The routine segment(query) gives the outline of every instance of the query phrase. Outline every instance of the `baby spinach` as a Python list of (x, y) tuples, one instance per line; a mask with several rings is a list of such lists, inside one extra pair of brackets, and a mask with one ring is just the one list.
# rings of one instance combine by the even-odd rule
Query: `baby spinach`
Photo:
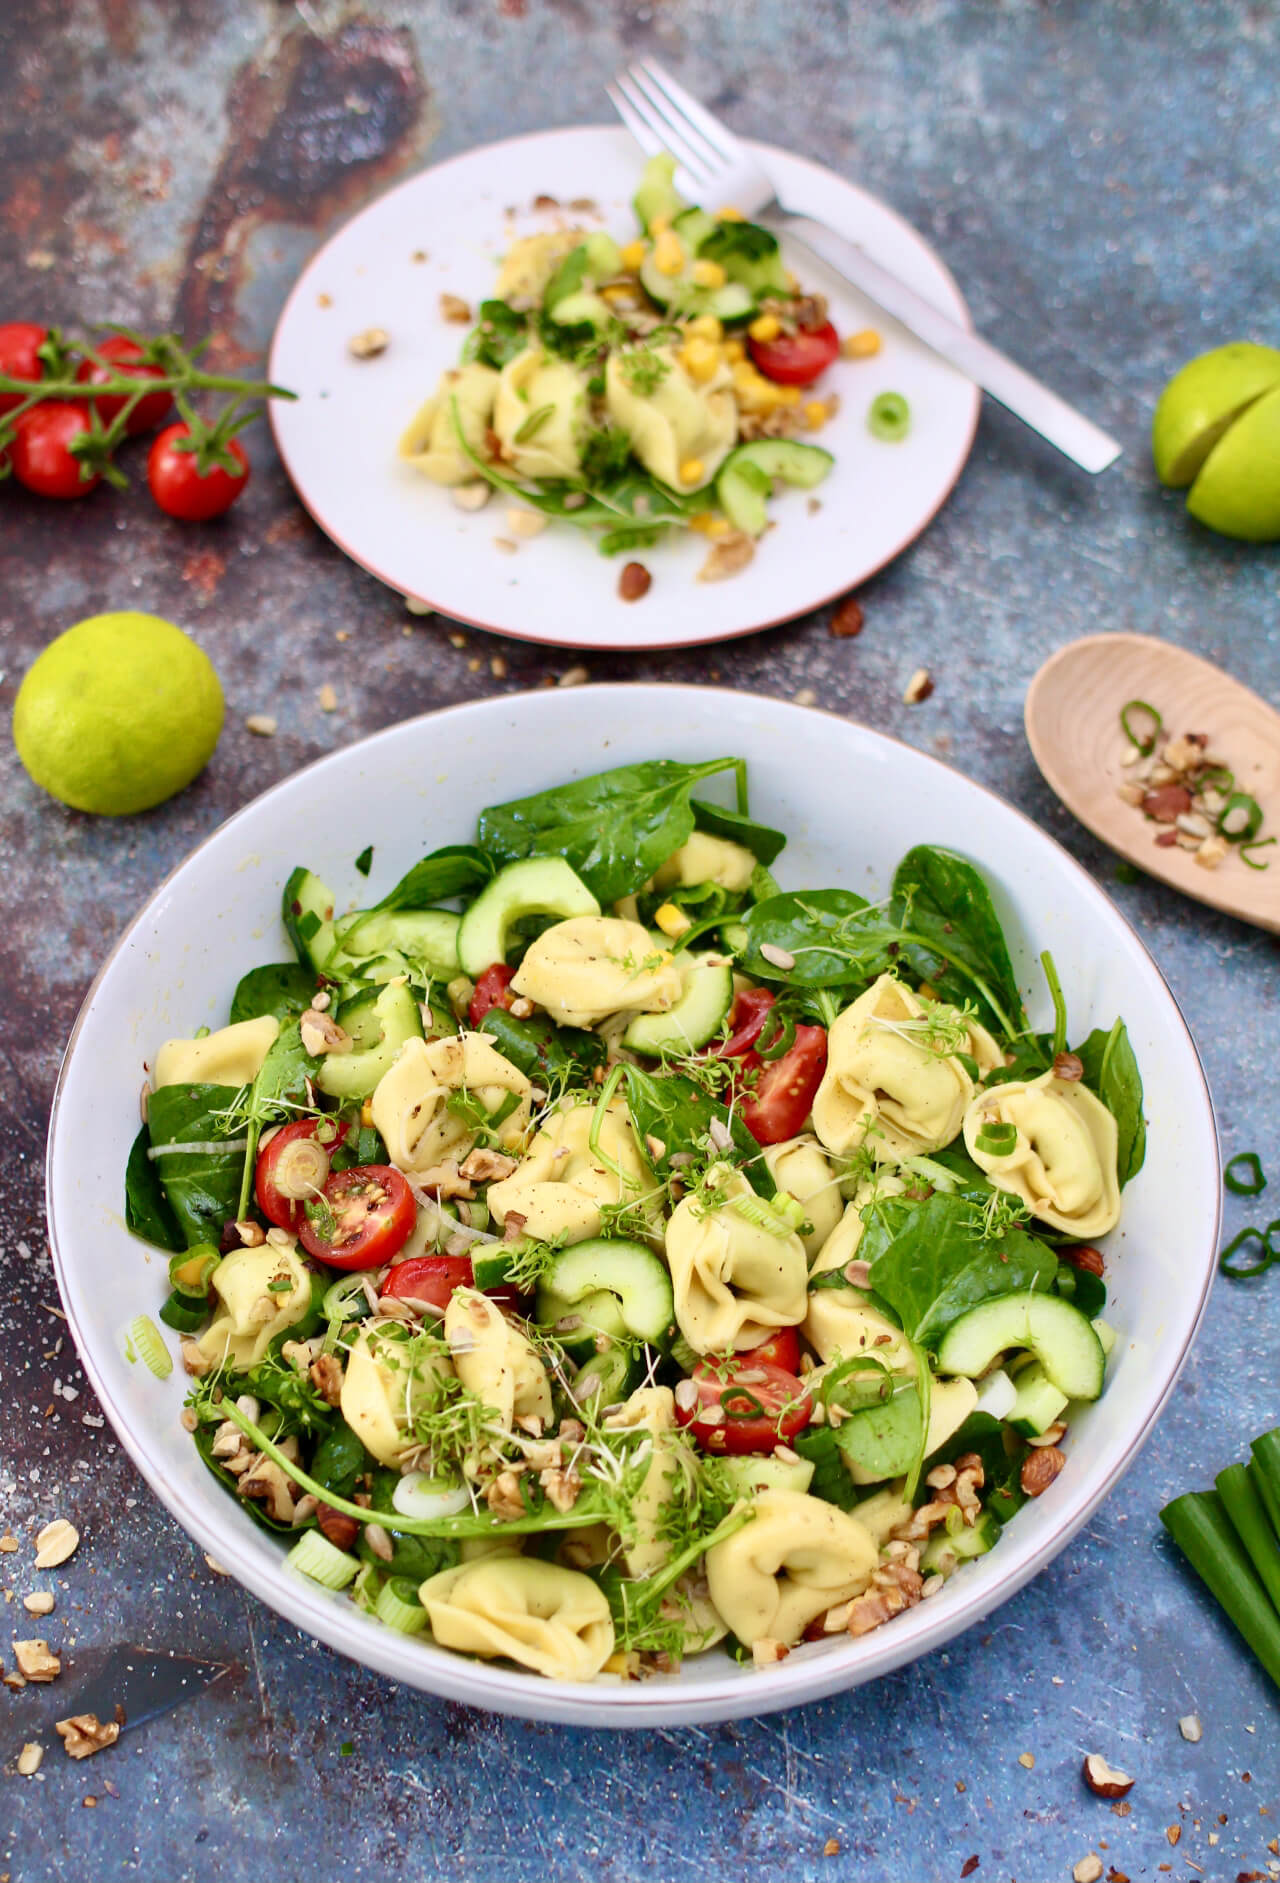
[[(778, 894), (756, 903), (741, 920), (747, 937), (740, 962), (748, 975), (768, 981), (785, 980), (790, 987), (827, 988), (852, 982), (867, 983), (892, 965), (898, 942), (897, 929), (886, 921), (883, 910), (852, 891), (843, 888)], [(760, 952), (765, 945), (791, 956), (795, 966), (784, 971)]]
[(1015, 1226), (997, 1238), (986, 1238), (972, 1202), (961, 1195), (938, 1192), (917, 1205), (895, 1197), (865, 1211), (866, 1228), (859, 1250), (860, 1258), (869, 1262), (871, 1287), (892, 1304), (909, 1338), (934, 1349), (953, 1321), (989, 1297), (1049, 1289), (1059, 1267), (1052, 1249)]
[(463, 363), (477, 362), (500, 370), (525, 349), (528, 342), (528, 322), (526, 317), (501, 300), (491, 299), (480, 302), (478, 324), (467, 337), (462, 352)]
[(282, 1022), (299, 1015), (309, 1007), (316, 992), (316, 976), (313, 970), (296, 962), (263, 965), (250, 971), (239, 981), (233, 996), (229, 1018), (231, 1023), (272, 1015)]
[(852, 1510), (859, 1500), (859, 1490), (843, 1462), (835, 1428), (825, 1425), (809, 1427), (788, 1441), (791, 1448), (804, 1460), (813, 1464), (814, 1473), (808, 1493), (847, 1511)]
[(125, 1177), (125, 1219), (127, 1228), (134, 1234), (172, 1254), (187, 1249), (188, 1244), (165, 1194), (155, 1162), (148, 1157), (151, 1140), (149, 1128), (145, 1123), (140, 1129), (130, 1150)]
[(910, 850), (895, 870), (891, 908), (906, 941), (913, 967), (945, 997), (957, 1003), (976, 997), (981, 1021), (1006, 1040), (1025, 1027), (1026, 1019), (1006, 940), (984, 878), (969, 860), (939, 846), (921, 845)]
[[(460, 1556), (459, 1544), (448, 1537), (417, 1535), (385, 1525), (393, 1553), (389, 1560), (375, 1551), (369, 1541), (366, 1529), (362, 1528), (355, 1547), (361, 1559), (392, 1575), (407, 1576), (417, 1585), (439, 1571), (455, 1566)], [(374, 1508), (391, 1511), (393, 1494), (400, 1481), (400, 1474), (384, 1468), (373, 1472), (372, 1503)]]
[(1123, 1020), (1117, 1019), (1110, 1031), (1094, 1030), (1082, 1045), (1074, 1049), (1084, 1067), (1084, 1083), (1100, 1098), (1117, 1120), (1117, 1175), (1122, 1188), (1141, 1170), (1145, 1157), (1145, 1129), (1142, 1079)]
[(376, 906), (379, 911), (423, 910), (459, 896), (469, 896), (482, 890), (495, 873), (495, 863), (482, 849), (466, 844), (445, 846), (430, 853), (412, 868)]
[(776, 1195), (776, 1188), (758, 1146), (735, 1109), (732, 1115), (708, 1092), (683, 1074), (657, 1074), (629, 1063), (622, 1068), (629, 1112), (655, 1173), (664, 1181), (680, 1175), (680, 1166), (671, 1166), (672, 1155), (693, 1152), (700, 1162), (713, 1119), (730, 1132), (733, 1147), (722, 1155), (740, 1166), (752, 1187), (766, 1199)]
[(664, 759), (615, 768), (482, 811), (477, 840), (501, 865), (534, 855), (563, 855), (604, 906), (640, 888), (666, 858), (683, 845), (695, 828), (691, 792), (700, 781), (737, 766), (738, 760), (723, 758), (692, 765)]
[(1104, 1280), (1090, 1271), (1076, 1267), (1066, 1260), (1059, 1260), (1055, 1282), (1055, 1291), (1069, 1301), (1091, 1320), (1104, 1312), (1107, 1301), (1107, 1288)]
[(348, 1498), (354, 1489), (358, 1478), (370, 1467), (371, 1459), (359, 1437), (344, 1421), (338, 1420), (319, 1442), (312, 1457), (309, 1473), (326, 1489)]
[(597, 1035), (582, 1029), (558, 1026), (541, 1014), (521, 1021), (500, 1007), (491, 1007), (481, 1022), (480, 1029), (490, 1034), (498, 1051), (529, 1078), (551, 1087), (584, 1081), (595, 1067), (605, 1062), (607, 1046)]
[(856, 1410), (835, 1428), (836, 1445), (842, 1455), (876, 1479), (887, 1478), (909, 1473), (920, 1451), (922, 1442), (922, 1408), (919, 1388), (913, 1383), (898, 1383), (886, 1396)]
[(734, 842), (748, 849), (766, 867), (772, 864), (788, 842), (785, 834), (739, 813), (700, 799), (692, 799), (696, 830)]
[[(164, 1193), (187, 1245), (219, 1241), (223, 1224), (237, 1213), (245, 1154), (242, 1141), (239, 1150), (172, 1150), (155, 1159)], [(162, 1086), (151, 1093), (148, 1103), (148, 1127), (152, 1148), (192, 1144), (201, 1146), (241, 1135), (240, 1122), (228, 1123), (228, 1115), (241, 1096), (237, 1088), (207, 1084)]]
[(250, 1088), (247, 1109), (252, 1121), (260, 1123), (305, 1101), (308, 1078), (313, 1078), (320, 1069), (321, 1060), (309, 1054), (302, 1043), (300, 1025), (297, 1019), (291, 1019), (282, 1026)]

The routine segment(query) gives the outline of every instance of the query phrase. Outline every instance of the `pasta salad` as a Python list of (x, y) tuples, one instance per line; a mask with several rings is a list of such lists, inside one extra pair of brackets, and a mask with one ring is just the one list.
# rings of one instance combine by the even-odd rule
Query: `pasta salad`
[[(178, 1333), (190, 1387), (182, 1418), (206, 1464), (245, 1513), (290, 1544), (281, 1568), (340, 1591), (387, 1627), (561, 1680), (661, 1672), (712, 1649), (766, 1666), (807, 1641), (862, 1635), (935, 1594), (1065, 1468), (1073, 1409), (1100, 1396), (1110, 1344), (1102, 1251), (1144, 1153), (1141, 1079), (1122, 1021), (1073, 1036), (1050, 954), (1041, 957), (1055, 1013), (1051, 1031), (1032, 1030), (987, 881), (968, 858), (928, 844), (910, 850), (875, 903), (847, 888), (783, 891), (772, 873), (786, 836), (751, 817), (741, 760), (633, 763), (484, 811), (474, 841), (433, 850), (372, 906), (341, 912), (324, 880), (300, 866), (283, 887), (282, 918), (295, 958), (252, 969), (235, 988), (226, 1026), (158, 1046), (125, 1181), (129, 1228), (169, 1253), (170, 1292), (159, 1318)], [(144, 1314), (130, 1328), (135, 1351), (159, 1371), (171, 1364), (160, 1332)], [(733, 809), (701, 794), (721, 774), (737, 781)]]

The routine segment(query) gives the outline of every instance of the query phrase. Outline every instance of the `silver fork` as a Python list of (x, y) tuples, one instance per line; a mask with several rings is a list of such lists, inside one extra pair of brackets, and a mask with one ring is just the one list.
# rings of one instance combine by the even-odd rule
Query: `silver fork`
[(1106, 469), (1120, 454), (1121, 446), (1092, 422), (975, 333), (946, 316), (851, 241), (813, 219), (787, 210), (750, 150), (652, 59), (631, 65), (606, 90), (624, 124), (647, 155), (669, 152), (677, 161), (676, 187), (708, 210), (731, 205), (775, 232), (799, 243), (1081, 467), (1094, 475)]

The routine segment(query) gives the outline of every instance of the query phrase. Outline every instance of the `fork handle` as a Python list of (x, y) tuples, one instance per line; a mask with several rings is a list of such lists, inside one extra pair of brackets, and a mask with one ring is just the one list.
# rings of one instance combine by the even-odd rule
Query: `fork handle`
[(803, 245), (844, 279), (1086, 471), (1095, 475), (1111, 466), (1123, 447), (1086, 417), (972, 331), (955, 322), (856, 245), (812, 219), (782, 210), (769, 210), (760, 219)]

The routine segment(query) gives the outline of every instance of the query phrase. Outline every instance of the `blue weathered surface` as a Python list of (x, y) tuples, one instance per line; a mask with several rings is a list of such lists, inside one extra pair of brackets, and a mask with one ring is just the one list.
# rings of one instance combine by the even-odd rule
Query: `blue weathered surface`
[[(84, 1767), (51, 1750), (38, 1780), (0, 1776), (0, 1878), (455, 1877), (474, 1883), (714, 1879), (1061, 1879), (1092, 1848), (1115, 1877), (1268, 1875), (1280, 1826), (1276, 1696), (1160, 1540), (1159, 1503), (1208, 1477), (1279, 1413), (1280, 1280), (1215, 1294), (1198, 1348), (1148, 1449), (1066, 1558), (948, 1652), (850, 1696), (761, 1722), (621, 1738), (505, 1722), (394, 1689), (309, 1642), (207, 1568), (102, 1431), (53, 1313), (39, 1192), (44, 1121), (61, 1043), (100, 955), (164, 871), (230, 810), (307, 759), (414, 710), (536, 683), (567, 661), (439, 624), (409, 627), (396, 599), (343, 560), (303, 518), (262, 441), (253, 488), (226, 527), (189, 533), (106, 491), (72, 514), (0, 491), (6, 712), (20, 673), (54, 632), (96, 609), (138, 604), (187, 623), (215, 658), (228, 690), (229, 724), (213, 766), (190, 792), (143, 820), (96, 824), (43, 799), (4, 750), (3, 1032), (0, 1517), (23, 1546), (0, 1560), (4, 1595), (30, 1587), (30, 1535), (53, 1514), (72, 1515), (85, 1533), (49, 1623), (29, 1624), (13, 1599), (5, 1628), (71, 1646), (129, 1638), (233, 1659), (232, 1681)], [(1099, 484), (1079, 478), (999, 412), (986, 409), (969, 471), (928, 536), (864, 590), (865, 633), (838, 642), (820, 616), (727, 648), (639, 660), (591, 658), (593, 677), (711, 678), (789, 698), (799, 690), (941, 755), (1026, 807), (1106, 881), (1167, 974), (1205, 1054), (1227, 1152), (1257, 1146), (1280, 1175), (1276, 943), (1146, 883), (1128, 884), (1039, 783), (1019, 729), (1025, 684), (1054, 646), (1097, 627), (1155, 630), (1220, 660), (1273, 701), (1280, 695), (1278, 556), (1208, 537), (1154, 484), (1144, 446), (1150, 408), (1167, 373), (1203, 346), (1243, 336), (1277, 341), (1280, 15), (1260, 0), (1206, 5), (807, 5), (484, 0), (349, 12), (337, 4), (46, 2), (0, 16), (8, 99), (0, 187), (0, 267), (5, 317), (115, 319), (216, 330), (223, 356), (260, 356), (292, 273), (328, 228), (396, 173), (492, 136), (603, 116), (602, 82), (624, 55), (653, 50), (745, 131), (791, 145), (880, 192), (938, 244), (988, 333), (1125, 440), (1123, 464)], [(1136, 1775), (1125, 1817), (1083, 1791), (1078, 1765), (1095, 1748)], [(0, 1694), (5, 1768), (57, 1695)], [(916, 665), (934, 670), (936, 694), (910, 709), (900, 692)], [(243, 732), (246, 712), (279, 714), (274, 741)], [(1184, 1743), (1176, 1720), (1201, 1715), (1203, 1742)], [(314, 701), (326, 677), (341, 699), (330, 717)]]

